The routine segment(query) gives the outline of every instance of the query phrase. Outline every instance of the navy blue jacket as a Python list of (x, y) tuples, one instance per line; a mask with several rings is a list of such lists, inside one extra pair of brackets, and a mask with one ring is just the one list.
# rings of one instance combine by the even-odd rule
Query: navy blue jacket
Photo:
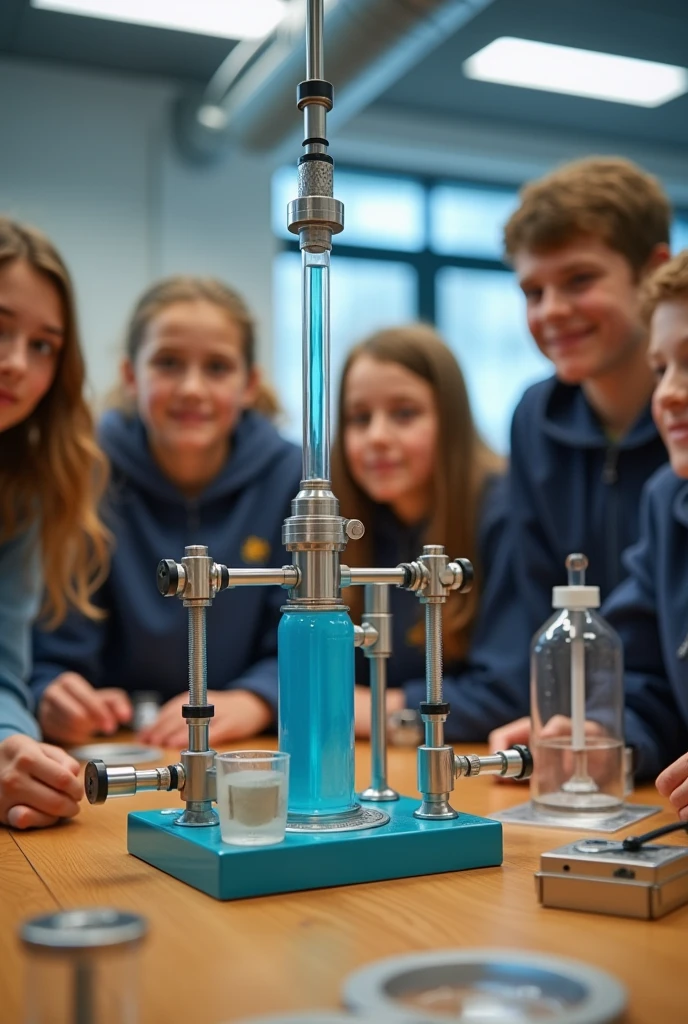
[[(178, 598), (162, 598), (156, 587), (156, 565), (161, 558), (181, 559), (187, 544), (206, 544), (214, 561), (233, 566), (281, 566), (288, 560), (281, 542), (281, 525), (298, 490), (301, 472), (301, 451), (283, 439), (266, 419), (254, 412), (245, 412), (234, 433), (230, 457), (222, 471), (195, 500), (187, 500), (159, 469), (151, 456), (143, 423), (111, 411), (101, 422), (101, 443), (112, 464), (112, 479), (104, 514), (116, 540), (110, 574), (94, 601), (108, 612), (105, 621), (97, 622), (73, 615), (55, 632), (34, 631), (34, 666), (32, 684), (37, 700), (54, 677), (69, 670), (82, 674), (94, 687), (120, 686), (129, 692), (156, 689), (165, 700), (184, 691), (188, 685), (187, 611)], [(276, 630), (285, 592), (279, 587), (244, 587), (221, 592), (207, 610), (208, 688), (217, 689), (241, 688), (255, 693), (277, 708)]]
[[(486, 487), (479, 523), (478, 548), (484, 582), (468, 653), (464, 661), (444, 661), (444, 698), (452, 705), (445, 729), (446, 739), (458, 742), (483, 742), (491, 730), (517, 717), (528, 713), (528, 632), (519, 602), (505, 601), (499, 588), (510, 580), (511, 562), (507, 531), (508, 493), (505, 479), (494, 477)], [(426, 699), (424, 637), (422, 626), (425, 610), (414, 593), (390, 587), (390, 610), (393, 615), (393, 652), (388, 662), (388, 687), (403, 687), (408, 707), (415, 708)], [(377, 506), (372, 525), (374, 565), (383, 567), (414, 559), (421, 555), (425, 525), (405, 527), (386, 506)], [(370, 681), (368, 667), (360, 649), (357, 653), (356, 682), (365, 685)], [(453, 557), (461, 556), (462, 552), (450, 552)]]
[(602, 613), (619, 633), (624, 645), (626, 705), (625, 741), (635, 747), (636, 774), (643, 779), (652, 778), (688, 750), (688, 481), (681, 479), (667, 466), (657, 472), (648, 484), (643, 496), (640, 539), (623, 557), (629, 576), (617, 589), (602, 608)]
[(514, 412), (511, 439), (511, 517), (515, 569), (519, 598), (525, 605), (530, 636), (551, 616), (552, 587), (566, 583), (565, 558), (570, 552), (584, 552), (590, 561), (585, 583), (600, 586), (602, 601), (626, 575), (621, 558), (623, 550), (638, 539), (641, 490), (647, 480), (668, 458), (647, 406), (629, 432), (619, 442), (610, 442), (580, 387), (567, 385), (551, 378), (529, 387)]

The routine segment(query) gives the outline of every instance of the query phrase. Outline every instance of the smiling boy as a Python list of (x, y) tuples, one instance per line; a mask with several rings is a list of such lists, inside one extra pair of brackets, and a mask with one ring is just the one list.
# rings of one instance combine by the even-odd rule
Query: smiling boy
[(625, 159), (593, 157), (563, 166), (522, 189), (520, 205), (505, 227), (505, 248), (526, 299), (528, 325), (538, 347), (552, 363), (556, 375), (528, 389), (514, 413), (511, 444), (512, 531), (518, 594), (525, 607), (531, 633), (550, 616), (552, 587), (565, 581), (565, 557), (578, 550), (589, 556), (588, 583), (599, 586), (603, 600), (625, 576), (620, 553), (637, 539), (640, 495), (644, 483), (666, 459), (666, 452), (651, 418), (649, 403), (654, 381), (646, 359), (647, 330), (640, 314), (639, 289), (644, 277), (667, 258), (671, 209), (658, 181)]
[(648, 282), (644, 309), (650, 324), (649, 360), (657, 383), (652, 402), (653, 416), (669, 453), (670, 465), (658, 471), (648, 484), (643, 497), (640, 538), (624, 559), (629, 576), (603, 608), (603, 614), (620, 634), (624, 644), (626, 703), (626, 741), (635, 748), (636, 772), (643, 779), (660, 773), (656, 787), (669, 798), (683, 820), (688, 820), (688, 249), (660, 269)]

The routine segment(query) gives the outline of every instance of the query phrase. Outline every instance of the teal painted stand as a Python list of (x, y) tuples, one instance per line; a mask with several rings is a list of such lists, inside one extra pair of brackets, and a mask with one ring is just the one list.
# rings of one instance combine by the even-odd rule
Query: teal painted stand
[(372, 829), (354, 832), (310, 834), (288, 833), (283, 844), (263, 847), (236, 847), (222, 843), (219, 828), (183, 828), (176, 826), (170, 810), (129, 813), (128, 821), (128, 851), (151, 865), (216, 898), (225, 900), (500, 865), (502, 861), (502, 828), (498, 822), (465, 814), (445, 822), (420, 821), (412, 816), (419, 800), (403, 796), (398, 802), (368, 805), (385, 811), (392, 818), (388, 824)]

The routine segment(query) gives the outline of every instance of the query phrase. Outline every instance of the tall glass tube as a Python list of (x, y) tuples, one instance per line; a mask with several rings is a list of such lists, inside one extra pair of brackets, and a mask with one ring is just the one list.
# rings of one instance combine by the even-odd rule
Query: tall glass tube
[(303, 250), (303, 382), (304, 392), (303, 413), (304, 419), (303, 480), (330, 480), (330, 375), (329, 352), (330, 348), (329, 327), (329, 273), (330, 261), (329, 252), (314, 253)]

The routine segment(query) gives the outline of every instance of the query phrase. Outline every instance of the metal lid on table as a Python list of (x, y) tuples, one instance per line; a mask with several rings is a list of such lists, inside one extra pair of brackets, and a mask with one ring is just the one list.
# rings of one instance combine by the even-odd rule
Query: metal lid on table
[(627, 1000), (626, 989), (612, 976), (575, 960), (499, 949), (439, 951), (391, 958), (362, 968), (346, 979), (342, 1001), (353, 1010), (393, 1012), (400, 1024), (421, 1019), (429, 1024), (447, 1022), (462, 1024), (532, 1024), (546, 1020), (551, 1024), (611, 1024), (621, 1019)]
[(39, 916), (24, 923), (20, 931), (20, 937), (25, 944), (47, 950), (83, 950), (132, 944), (141, 940), (147, 931), (147, 920), (139, 915), (110, 908), (88, 908), (60, 912)]

